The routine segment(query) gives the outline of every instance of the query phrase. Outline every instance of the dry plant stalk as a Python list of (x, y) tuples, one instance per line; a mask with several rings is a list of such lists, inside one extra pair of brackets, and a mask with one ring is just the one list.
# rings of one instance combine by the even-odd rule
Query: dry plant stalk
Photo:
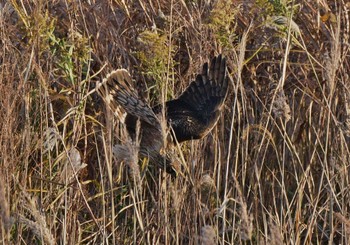
[(34, 198), (30, 197), (28, 193), (24, 190), (22, 190), (22, 195), (23, 193), (24, 200), (22, 200), (24, 204), (23, 207), (33, 216), (34, 220), (34, 221), (29, 219), (25, 217), (21, 214), (16, 215), (17, 221), (21, 224), (23, 224), (29, 228), (38, 238), (43, 240), (45, 243), (54, 245), (56, 242), (47, 224), (45, 217), (38, 209), (38, 205), (35, 200)]
[(13, 221), (11, 217), (10, 216), (10, 212), (8, 203), (5, 192), (5, 182), (0, 174), (0, 215), (2, 223), (5, 229), (5, 231), (9, 231), (13, 223)]
[[(0, 164), (4, 178), (0, 180), (0, 213), (3, 243), (31, 243), (36, 240), (46, 244), (62, 243), (103, 244), (261, 244), (343, 244), (349, 243), (349, 218), (346, 212), (350, 210), (349, 178), (350, 112), (349, 78), (350, 70), (350, 5), (347, 0), (328, 0), (314, 1), (290, 0), (278, 1), (262, 0), (232, 1), (228, 0), (206, 1), (166, 1), (162, 0), (116, 1), (29, 1), (0, 1)], [(228, 72), (234, 79), (222, 107), (216, 128), (204, 139), (176, 145), (176, 150), (181, 156), (181, 167), (186, 170), (174, 180), (152, 168), (140, 168), (138, 160), (145, 134), (130, 144), (122, 131), (125, 118), (119, 114), (112, 119), (104, 114), (105, 104), (94, 91), (96, 83), (108, 70), (126, 68), (136, 80), (135, 89), (142, 81), (145, 85), (140, 94), (148, 94), (151, 108), (178, 96), (198, 77), (194, 76), (206, 61), (221, 53), (226, 57)], [(159, 119), (159, 139), (157, 148), (162, 168), (169, 141), (166, 114)], [(111, 169), (111, 149), (122, 164), (118, 170)], [(73, 149), (70, 163), (61, 168), (63, 158), (74, 145), (79, 155)], [(71, 182), (74, 171), (79, 173), (79, 182), (65, 187), (61, 181)], [(50, 217), (45, 217), (34, 200), (39, 197)], [(11, 229), (13, 215), (21, 225)], [(216, 215), (221, 206), (225, 211)], [(24, 188), (16, 188), (18, 181)], [(278, 89), (270, 89), (278, 83)]]

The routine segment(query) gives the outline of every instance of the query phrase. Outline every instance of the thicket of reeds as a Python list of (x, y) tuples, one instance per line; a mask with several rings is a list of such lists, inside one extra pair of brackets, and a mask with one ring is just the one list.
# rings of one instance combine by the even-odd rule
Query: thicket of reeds
[[(349, 57), (350, 5), (347, 0), (331, 1), (270, 0), (242, 1), (220, 0), (177, 1), (151, 0), (94, 0), (82, 1), (54, 0), (48, 1), (13, 0), (0, 2), (0, 244), (277, 244), (350, 244), (350, 177), (349, 173), (350, 155), (350, 61)], [(174, 179), (144, 159), (138, 159), (136, 154), (125, 157), (125, 161), (119, 163), (113, 155), (114, 146), (119, 143), (134, 149), (122, 124), (105, 105), (97, 93), (89, 93), (108, 72), (118, 68), (129, 69), (139, 93), (152, 105), (178, 96), (194, 78), (203, 63), (220, 53), (226, 56), (232, 81), (223, 112), (216, 127), (203, 139), (184, 143), (176, 151), (181, 159), (182, 173)]]

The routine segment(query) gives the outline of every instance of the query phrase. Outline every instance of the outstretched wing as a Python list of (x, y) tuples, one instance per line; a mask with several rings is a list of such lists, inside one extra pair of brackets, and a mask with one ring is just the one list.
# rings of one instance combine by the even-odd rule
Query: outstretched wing
[[(191, 83), (187, 88), (177, 99), (166, 102), (166, 107), (167, 119), (173, 130), (178, 142), (194, 139), (198, 139), (203, 137), (208, 134), (215, 125), (219, 118), (220, 112), (226, 98), (228, 90), (228, 79), (226, 65), (226, 59), (219, 55), (220, 56), (212, 58), (209, 69), (207, 62), (203, 66), (202, 74), (197, 75), (196, 80)], [(159, 110), (159, 108), (154, 108), (155, 112)]]
[(131, 77), (127, 70), (123, 69), (119, 69), (114, 71), (107, 75), (105, 79), (99, 84), (97, 86), (98, 91), (103, 99), (112, 111), (118, 116), (119, 112), (119, 105), (127, 112), (129, 116), (135, 117), (135, 122), (139, 118), (140, 120), (158, 128), (160, 125), (158, 119), (152, 109), (138, 97), (131, 85), (132, 81)]

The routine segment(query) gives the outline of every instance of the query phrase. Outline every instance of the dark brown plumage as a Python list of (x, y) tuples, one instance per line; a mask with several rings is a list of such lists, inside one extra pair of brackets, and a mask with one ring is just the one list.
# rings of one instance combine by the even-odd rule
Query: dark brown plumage
[(196, 76), (196, 78), (178, 98), (165, 102), (165, 118), (167, 122), (167, 127), (171, 128), (172, 137), (168, 137), (161, 125), (162, 105), (158, 105), (152, 108), (138, 97), (131, 85), (132, 80), (128, 72), (123, 69), (117, 70), (109, 74), (98, 87), (98, 91), (111, 110), (119, 115), (119, 105), (126, 111), (127, 115), (125, 119), (125, 124), (130, 135), (135, 139), (135, 131), (137, 119), (141, 122), (140, 140), (141, 138), (139, 154), (150, 159), (150, 162), (155, 163), (162, 167), (165, 166), (167, 172), (171, 174), (176, 173), (172, 167), (172, 160), (167, 153), (166, 148), (175, 143), (174, 138), (180, 143), (184, 141), (203, 138), (210, 132), (217, 122), (227, 94), (228, 88), (228, 78), (226, 66), (226, 59), (220, 55), (211, 59), (210, 68), (207, 62), (203, 66), (202, 72)]

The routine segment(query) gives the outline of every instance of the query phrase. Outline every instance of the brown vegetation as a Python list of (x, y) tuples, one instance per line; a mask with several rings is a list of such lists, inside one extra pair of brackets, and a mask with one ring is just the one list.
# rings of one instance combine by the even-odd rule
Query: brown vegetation
[[(126, 0), (78, 1), (51, 0), (47, 1), (12, 0), (0, 2), (0, 244), (258, 244), (350, 244), (349, 148), (350, 138), (350, 52), (350, 5), (346, 0), (292, 1), (232, 1), (228, 0), (206, 1), (130, 1)], [(223, 113), (215, 129), (204, 139), (185, 143), (177, 148), (183, 174), (174, 179), (145, 160), (126, 155), (137, 150), (137, 142), (130, 142), (123, 123), (108, 110), (97, 93), (91, 93), (97, 81), (116, 68), (127, 68), (135, 79), (135, 87), (153, 105), (177, 96), (186, 88), (203, 63), (221, 52), (227, 57), (229, 70), (233, 79)], [(116, 160), (113, 153), (120, 142), (124, 153), (122, 162)]]

